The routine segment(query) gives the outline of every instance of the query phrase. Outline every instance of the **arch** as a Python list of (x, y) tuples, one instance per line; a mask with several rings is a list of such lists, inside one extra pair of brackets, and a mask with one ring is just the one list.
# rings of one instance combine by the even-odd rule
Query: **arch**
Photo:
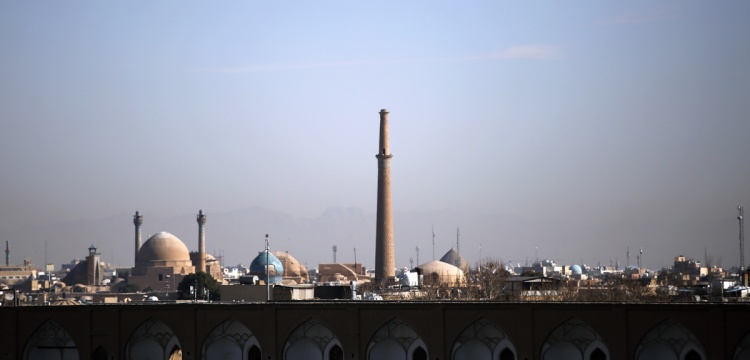
[(335, 345), (327, 352), (329, 360), (344, 360), (344, 354), (342, 349), (339, 345)]
[(294, 330), (287, 340), (284, 346), (284, 359), (315, 359), (328, 360), (331, 349), (335, 346), (341, 348), (341, 344), (331, 330), (321, 322), (311, 318), (303, 323)]
[(589, 355), (587, 360), (606, 360), (606, 355), (601, 349), (597, 348)]
[(247, 360), (262, 360), (262, 353), (260, 349), (257, 345), (252, 345), (248, 351), (247, 354)]
[(92, 355), (92, 360), (108, 360), (108, 353), (104, 347), (100, 346), (95, 349), (95, 350)]
[[(371, 339), (367, 349), (367, 359), (374, 360), (382, 360), (380, 359), (395, 360), (399, 359), (408, 360), (413, 360), (415, 351), (420, 347), (425, 353), (429, 359), (426, 345), (416, 332), (400, 319), (394, 318), (385, 324), (375, 333)], [(417, 353), (417, 356), (421, 356), (421, 353)]]
[(215, 327), (209, 334), (204, 342), (201, 353), (201, 358), (206, 360), (231, 358), (234, 359), (248, 360), (251, 356), (251, 350), (253, 347), (257, 349), (257, 355), (255, 351), (252, 356), (262, 356), (258, 340), (249, 329), (237, 320), (227, 319)]
[(481, 318), (468, 326), (463, 330), (454, 343), (451, 353), (452, 359), (456, 360), (471, 359), (515, 359), (515, 347), (502, 330), (492, 322), (485, 318)]
[(49, 320), (41, 325), (31, 337), (27, 343), (24, 353), (24, 359), (57, 360), (75, 360), (79, 359), (79, 355), (77, 347), (67, 331), (57, 322), (53, 320)]
[(637, 346), (635, 356), (635, 360), (662, 359), (679, 359), (684, 360), (689, 355), (691, 359), (698, 359), (705, 360), (706, 358), (703, 348), (695, 336), (680, 324), (671, 320), (666, 320), (657, 325), (644, 335)]
[(171, 328), (162, 322), (152, 318), (147, 320), (134, 330), (127, 341), (125, 349), (125, 359), (152, 360), (170, 360), (176, 358), (181, 358), (181, 346), (179, 341)]
[(423, 347), (419, 346), (411, 353), (411, 358), (414, 360), (428, 360), (426, 351)]
[(598, 333), (593, 329), (581, 320), (576, 318), (571, 318), (556, 327), (547, 337), (542, 346), (541, 354), (542, 360), (557, 359), (590, 359), (593, 353), (598, 350), (598, 356), (604, 355), (604, 359), (610, 359), (609, 350)]
[(501, 360), (515, 360), (515, 355), (510, 349), (506, 347), (500, 352), (498, 359)]

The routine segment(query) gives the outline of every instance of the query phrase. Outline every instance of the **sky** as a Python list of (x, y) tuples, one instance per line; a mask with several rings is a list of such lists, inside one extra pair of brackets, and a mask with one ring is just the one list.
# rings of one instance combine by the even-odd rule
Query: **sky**
[[(644, 248), (652, 267), (669, 264), (680, 254), (703, 260), (707, 253), (727, 266), (739, 264), (737, 207), (750, 205), (750, 24), (749, 2), (629, 1), (625, 2), (373, 1), (185, 3), (181, 2), (6, 1), (0, 4), (0, 239), (36, 248), (42, 240), (62, 248), (64, 239), (6, 239), (3, 233), (61, 223), (92, 220), (137, 211), (167, 218), (203, 209), (209, 214), (257, 206), (311, 219), (334, 207), (352, 207), (375, 213), (379, 109), (390, 110), (394, 221), (398, 230), (398, 214), (449, 210), (487, 223), (461, 228), (466, 247), (515, 261), (534, 256), (567, 263), (625, 258), (626, 249)], [(328, 243), (319, 254), (309, 254), (311, 263), (330, 255)], [(496, 224), (517, 224), (499, 237)], [(462, 224), (442, 224), (441, 235)], [(396, 238), (411, 249), (418, 240)], [(401, 252), (399, 265), (412, 255)]]

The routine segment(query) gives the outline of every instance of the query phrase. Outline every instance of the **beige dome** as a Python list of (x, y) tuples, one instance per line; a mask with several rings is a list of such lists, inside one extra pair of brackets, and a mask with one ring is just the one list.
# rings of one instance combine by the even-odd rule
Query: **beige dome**
[(190, 257), (189, 252), (185, 244), (175, 236), (167, 232), (160, 232), (151, 236), (142, 246), (138, 253), (137, 262), (159, 261), (190, 261)]
[(283, 276), (288, 277), (299, 277), (308, 278), (308, 273), (306, 267), (300, 264), (299, 261), (287, 252), (279, 251), (272, 251), (271, 253), (277, 257), (282, 264), (284, 269), (284, 273)]
[(436, 282), (452, 285), (458, 282), (461, 283), (464, 279), (464, 273), (460, 268), (438, 260), (434, 260), (416, 267), (424, 277), (425, 283), (432, 284)]

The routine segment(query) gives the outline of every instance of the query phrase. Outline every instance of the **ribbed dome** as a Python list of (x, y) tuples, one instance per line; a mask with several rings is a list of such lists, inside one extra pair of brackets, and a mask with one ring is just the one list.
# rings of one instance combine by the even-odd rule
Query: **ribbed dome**
[(463, 270), (468, 270), (468, 262), (455, 250), (452, 248), (439, 260), (451, 265), (453, 265)]
[(138, 253), (137, 262), (156, 261), (190, 261), (190, 257), (189, 252), (185, 244), (177, 237), (167, 232), (159, 232), (159, 233), (152, 235), (142, 246)]
[(276, 256), (282, 264), (284, 270), (282, 274), (286, 277), (301, 277), (308, 278), (308, 273), (306, 267), (300, 264), (299, 261), (287, 252), (279, 251), (272, 251), (271, 254)]

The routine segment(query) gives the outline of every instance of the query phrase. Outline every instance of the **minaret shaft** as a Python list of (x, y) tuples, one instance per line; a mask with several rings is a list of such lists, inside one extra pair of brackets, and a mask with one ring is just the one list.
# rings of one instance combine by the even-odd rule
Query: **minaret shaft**
[(196, 270), (202, 272), (206, 272), (206, 263), (205, 240), (205, 230), (206, 216), (201, 209), (196, 219), (198, 223), (199, 229), (199, 235), (198, 233), (199, 241), (199, 258)]
[(137, 261), (138, 253), (140, 249), (142, 242), (141, 226), (143, 222), (143, 217), (137, 210), (133, 218), (133, 222), (135, 226), (135, 246), (134, 265)]
[(395, 265), (391, 186), (390, 161), (392, 157), (390, 153), (389, 140), (388, 111), (384, 109), (380, 111), (380, 132), (379, 151), (376, 157), (378, 160), (378, 182), (377, 205), (376, 234), (376, 249), (375, 280), (376, 284), (383, 285), (387, 285), (395, 282)]

